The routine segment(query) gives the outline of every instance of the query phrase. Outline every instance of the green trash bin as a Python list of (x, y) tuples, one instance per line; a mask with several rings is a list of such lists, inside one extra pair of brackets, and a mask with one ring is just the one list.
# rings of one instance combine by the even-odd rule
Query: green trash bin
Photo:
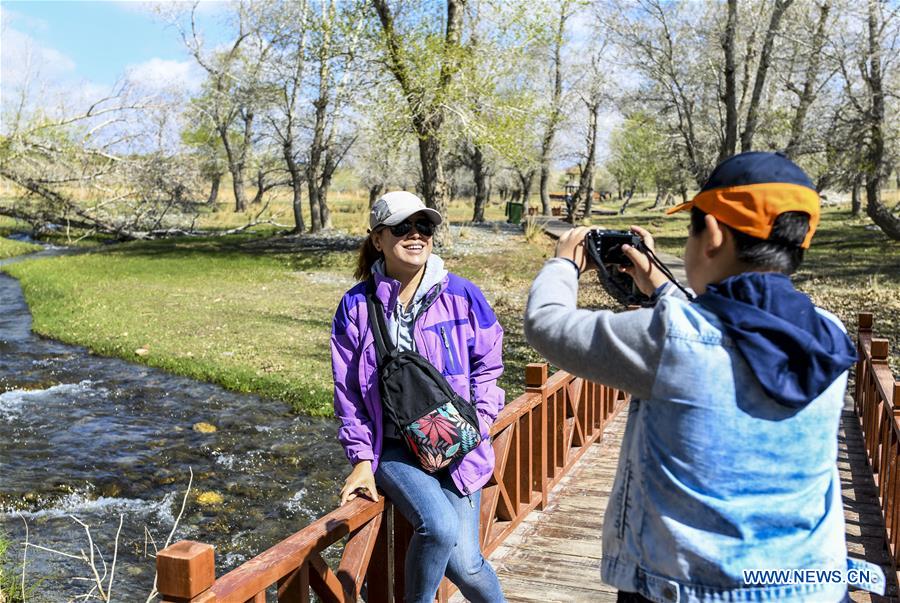
[(525, 204), (516, 202), (507, 202), (505, 212), (508, 219), (507, 223), (518, 224), (521, 222)]

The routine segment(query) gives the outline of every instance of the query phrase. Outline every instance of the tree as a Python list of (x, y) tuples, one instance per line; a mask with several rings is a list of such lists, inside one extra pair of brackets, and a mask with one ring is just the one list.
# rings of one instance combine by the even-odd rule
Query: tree
[(890, 172), (890, 164), (886, 159), (885, 128), (886, 113), (885, 88), (883, 75), (885, 66), (892, 59), (896, 60), (896, 53), (885, 54), (886, 42), (890, 42), (889, 48), (894, 48), (898, 38), (897, 22), (898, 18), (896, 10), (885, 16), (884, 5), (876, 0), (867, 0), (867, 44), (865, 48), (864, 60), (860, 65), (860, 71), (869, 94), (869, 103), (867, 110), (869, 137), (867, 160), (867, 169), (865, 173), (866, 207), (867, 214), (891, 239), (900, 240), (900, 217), (893, 215), (881, 201), (881, 193), (882, 183)]
[[(676, 145), (672, 147), (696, 184), (701, 186), (717, 162), (736, 152), (739, 139), (741, 152), (757, 148), (782, 148), (788, 141), (776, 128), (784, 119), (785, 110), (778, 103), (785, 91), (782, 60), (783, 28), (792, 13), (807, 10), (808, 4), (795, 5), (792, 0), (776, 0), (772, 3), (700, 3), (648, 0), (638, 3), (611, 0), (607, 5), (605, 22), (617, 41), (619, 53), (629, 58), (629, 67), (642, 78), (631, 100), (648, 113), (660, 116), (660, 123)], [(811, 61), (807, 73), (810, 86), (802, 106), (797, 107), (794, 120), (801, 129), (817, 90), (818, 65)], [(696, 22), (709, 23), (709, 27), (697, 31)], [(755, 142), (761, 132), (766, 133), (764, 144)]]
[(267, 85), (273, 90), (275, 100), (266, 116), (272, 136), (281, 149), (281, 155), (288, 173), (292, 194), (292, 212), (294, 220), (293, 234), (302, 234), (305, 230), (302, 208), (302, 193), (305, 182), (305, 171), (299, 158), (298, 141), (302, 112), (302, 96), (306, 63), (308, 3), (302, 0), (297, 3), (291, 3), (283, 7), (283, 12), (278, 13), (286, 19), (271, 19), (268, 23), (274, 30), (269, 33), (274, 39), (271, 63), (266, 74)]
[(335, 171), (357, 136), (341, 132), (340, 117), (347, 103), (351, 87), (347, 84), (354, 78), (354, 58), (361, 27), (365, 22), (358, 17), (361, 8), (351, 3), (342, 3), (339, 11), (334, 0), (328, 0), (327, 4), (323, 2), (319, 11), (311, 11), (313, 25), (311, 42), (313, 57), (317, 67), (316, 94), (312, 104), (314, 111), (312, 138), (309, 144), (306, 169), (312, 231), (331, 227), (330, 213), (327, 203), (327, 194)]
[[(446, 100), (453, 80), (460, 69), (461, 46), (465, 0), (447, 0), (441, 31), (431, 28), (432, 22), (441, 23), (441, 19), (425, 18), (412, 23), (404, 21), (402, 13), (389, 6), (387, 0), (371, 0), (380, 24), (382, 50), (387, 69), (393, 77), (408, 105), (410, 122), (418, 142), (421, 171), (422, 192), (427, 206), (446, 214), (449, 201), (449, 192), (443, 165), (443, 131), (446, 120)], [(449, 225), (445, 220), (435, 233), (435, 243), (440, 244), (448, 239)], [(406, 24), (406, 31), (399, 30)]]
[(606, 167), (616, 180), (619, 190), (619, 199), (624, 198), (620, 213), (624, 213), (637, 188), (650, 186), (654, 181), (654, 170), (653, 161), (662, 155), (663, 140), (650, 117), (642, 113), (635, 113), (624, 120), (613, 132), (610, 139), (609, 156)]
[(221, 180), (227, 171), (227, 162), (222, 144), (217, 132), (210, 127), (207, 121), (194, 122), (193, 127), (187, 126), (181, 133), (181, 141), (188, 149), (192, 149), (200, 170), (201, 177), (210, 182), (210, 189), (207, 197), (206, 204), (215, 208), (217, 202)]
[(197, 100), (197, 106), (201, 107), (210, 124), (218, 133), (224, 148), (232, 178), (236, 212), (246, 211), (247, 205), (245, 190), (245, 170), (255, 138), (254, 121), (265, 102), (262, 92), (260, 78), (270, 50), (268, 43), (259, 35), (259, 31), (253, 27), (255, 11), (263, 10), (269, 4), (263, 3), (254, 4), (243, 0), (235, 5), (237, 32), (226, 50), (208, 53), (204, 50), (201, 37), (196, 26), (196, 1), (190, 12), (190, 27), (188, 31), (177, 21), (184, 44), (197, 62), (207, 72), (207, 80), (204, 85), (203, 93)]
[(474, 187), (473, 222), (484, 221), (484, 209), (490, 198), (492, 180), (504, 161), (516, 163), (523, 150), (532, 151), (533, 145), (522, 147), (522, 132), (533, 127), (532, 118), (536, 109), (534, 91), (523, 85), (522, 72), (540, 63), (536, 59), (535, 47), (542, 46), (546, 37), (545, 20), (535, 15), (531, 6), (519, 2), (507, 3), (476, 2), (466, 6), (473, 13), (471, 30), (461, 61), (459, 76), (454, 80), (449, 130), (458, 133), (453, 145), (455, 162), (471, 171)]
[[(8, 128), (0, 138), (0, 176), (22, 188), (26, 194), (0, 204), (0, 214), (28, 222), (36, 232), (64, 228), (111, 235), (120, 240), (152, 238), (189, 230), (196, 216), (192, 201), (197, 181), (194, 164), (179, 157), (176, 149), (170, 148), (163, 132), (176, 108), (160, 98), (132, 100), (128, 88), (94, 102), (85, 110), (56, 115), (40, 110), (32, 112), (20, 110), (13, 120), (4, 122)], [(156, 145), (139, 154), (126, 151), (146, 141), (157, 141)]]
[(563, 68), (562, 49), (566, 42), (566, 23), (575, 12), (575, 3), (571, 0), (564, 0), (558, 4), (555, 33), (550, 43), (551, 57), (551, 80), (552, 84), (551, 93), (546, 111), (546, 120), (543, 126), (539, 158), (540, 166), (540, 193), (543, 215), (550, 215), (549, 183), (550, 175), (550, 159), (555, 137), (563, 117)]
[[(587, 127), (585, 135), (585, 150), (579, 166), (580, 173), (578, 186), (569, 206), (568, 220), (573, 224), (579, 207), (584, 203), (584, 216), (589, 218), (591, 214), (594, 188), (594, 178), (597, 146), (599, 113), (602, 104), (609, 99), (605, 89), (608, 84), (607, 80), (608, 66), (603, 63), (607, 47), (607, 37), (601, 33), (595, 33), (589, 44), (590, 49), (586, 63), (582, 65), (580, 81), (576, 85), (577, 93), (587, 117)], [(598, 23), (597, 32), (603, 32), (602, 23)]]

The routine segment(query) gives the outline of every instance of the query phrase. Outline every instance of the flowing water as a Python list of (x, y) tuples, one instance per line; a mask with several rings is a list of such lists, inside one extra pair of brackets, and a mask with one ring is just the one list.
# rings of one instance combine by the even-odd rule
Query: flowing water
[[(111, 563), (120, 514), (123, 518), (113, 590), (114, 601), (144, 601), (152, 588), (154, 572), (150, 535), (161, 549), (180, 511), (192, 468), (194, 476), (191, 494), (173, 540), (192, 539), (216, 545), (217, 575), (260, 552), (334, 507), (340, 482), (348, 467), (335, 437), (335, 421), (293, 415), (282, 402), (226, 391), (221, 388), (119, 360), (93, 356), (85, 349), (38, 337), (30, 333), (31, 318), (17, 281), (0, 272), (0, 528), (12, 543), (9, 561), (19, 564), (27, 524), (29, 542), (74, 555), (90, 551), (86, 532), (71, 516), (89, 525), (98, 568)], [(92, 576), (85, 562), (29, 547), (26, 582), (38, 585), (45, 601), (66, 601), (88, 591), (91, 585), (75, 578)], [(28, 257), (59, 255), (66, 250), (48, 249)], [(197, 423), (209, 423), (216, 431), (203, 433)]]

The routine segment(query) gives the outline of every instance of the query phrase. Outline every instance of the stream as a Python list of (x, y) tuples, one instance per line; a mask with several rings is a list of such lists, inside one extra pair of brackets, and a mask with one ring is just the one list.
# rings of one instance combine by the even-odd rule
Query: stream
[[(192, 539), (215, 545), (218, 576), (296, 531), (336, 506), (340, 484), (349, 467), (337, 442), (335, 420), (292, 415), (285, 403), (238, 393), (121, 360), (94, 356), (85, 349), (32, 335), (31, 316), (17, 281), (0, 271), (0, 529), (11, 542), (7, 568), (20, 572), (27, 525), (29, 543), (75, 555), (89, 552), (87, 532), (72, 517), (90, 526), (99, 571), (111, 564), (120, 514), (124, 519), (119, 540), (112, 599), (116, 601), (145, 601), (154, 579), (153, 541), (161, 550), (178, 515), (193, 469), (193, 485), (173, 540)], [(29, 546), (25, 584), (37, 585), (35, 600), (68, 601), (89, 591), (91, 571), (85, 562)], [(70, 253), (66, 248), (52, 248), (0, 262), (4, 264)]]

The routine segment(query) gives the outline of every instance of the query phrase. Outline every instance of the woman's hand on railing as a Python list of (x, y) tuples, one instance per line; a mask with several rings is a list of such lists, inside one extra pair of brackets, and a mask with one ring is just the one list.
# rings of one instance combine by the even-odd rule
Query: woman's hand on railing
[(356, 464), (350, 474), (346, 479), (343, 487), (341, 491), (341, 497), (340, 504), (343, 505), (347, 502), (356, 498), (359, 491), (361, 491), (369, 497), (373, 501), (377, 502), (379, 499), (370, 460), (363, 460)]

